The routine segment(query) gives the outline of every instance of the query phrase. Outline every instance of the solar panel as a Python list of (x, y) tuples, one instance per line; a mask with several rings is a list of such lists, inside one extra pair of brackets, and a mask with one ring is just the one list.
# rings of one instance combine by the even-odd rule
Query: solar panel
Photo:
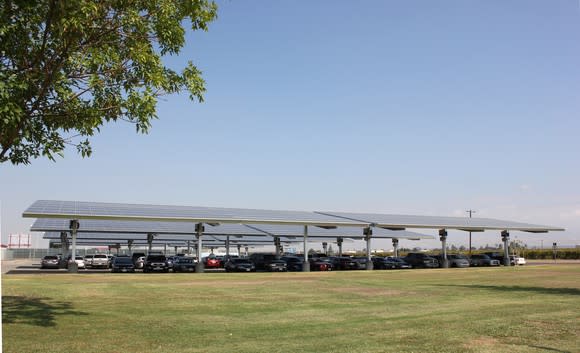
[[(91, 219), (83, 219), (79, 221), (79, 233), (89, 232), (110, 233), (136, 233), (175, 234), (192, 235), (196, 234), (194, 224), (181, 222), (166, 222), (152, 221), (148, 222), (140, 221), (99, 220)], [(246, 235), (267, 236), (265, 232), (250, 228), (240, 224), (231, 224), (226, 223), (215, 226), (205, 225), (205, 229), (204, 234)], [(51, 218), (38, 218), (31, 227), (31, 231), (41, 232), (50, 231), (69, 231), (69, 220), (65, 219)]]
[(152, 205), (70, 201), (40, 200), (35, 202), (23, 213), (23, 217), (40, 218), (93, 219), (126, 220), (164, 221), (181, 222), (226, 223), (304, 224), (315, 225), (326, 225), (365, 226), (362, 222), (355, 221), (333, 217), (313, 212), (226, 208), (218, 208), (186, 206)]
[(556, 227), (530, 224), (485, 218), (450, 217), (428, 216), (404, 215), (398, 215), (363, 213), (331, 212), (318, 212), (318, 213), (341, 218), (374, 224), (379, 227), (392, 228), (425, 228), (456, 229), (470, 231), (497, 230), (518, 230), (532, 232), (563, 231), (564, 229)]
[[(363, 227), (339, 227), (332, 229), (327, 229), (313, 226), (308, 228), (308, 239), (324, 239), (342, 237), (346, 237), (354, 239), (364, 239)], [(248, 227), (261, 230), (275, 236), (290, 236), (302, 238), (304, 233), (304, 227), (295, 225), (268, 225), (248, 225)], [(433, 239), (433, 236), (402, 230), (395, 231), (378, 228), (374, 228), (372, 238), (387, 238), (410, 239)]]

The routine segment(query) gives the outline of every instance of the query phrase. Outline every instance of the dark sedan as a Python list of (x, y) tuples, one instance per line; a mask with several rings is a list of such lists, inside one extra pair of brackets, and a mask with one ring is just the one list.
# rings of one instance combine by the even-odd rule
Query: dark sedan
[(116, 273), (120, 273), (135, 272), (135, 267), (133, 263), (132, 258), (128, 257), (114, 257), (111, 264), (111, 272)]
[(284, 256), (280, 259), (286, 262), (288, 271), (302, 271), (303, 267), (303, 258), (295, 256)]
[(173, 262), (173, 267), (172, 265), (173, 272), (194, 272), (195, 270), (195, 264), (192, 257), (174, 257)]
[(394, 257), (388, 257), (388, 259), (394, 263), (396, 269), (411, 269), (412, 267), (413, 266), (409, 264), (400, 258)]
[(435, 268), (439, 267), (439, 262), (433, 257), (423, 253), (409, 253), (403, 260), (411, 265), (415, 268)]
[(487, 255), (483, 254), (473, 254), (470, 259), (470, 265), (475, 267), (482, 266), (500, 266), (500, 262), (497, 260), (493, 259)]
[(373, 257), (372, 260), (373, 264), (373, 268), (376, 270), (385, 269), (395, 269), (397, 264), (395, 262), (388, 258), (382, 257)]
[(256, 271), (256, 268), (254, 264), (249, 259), (239, 258), (231, 258), (225, 263), (224, 267), (226, 272), (252, 272)]

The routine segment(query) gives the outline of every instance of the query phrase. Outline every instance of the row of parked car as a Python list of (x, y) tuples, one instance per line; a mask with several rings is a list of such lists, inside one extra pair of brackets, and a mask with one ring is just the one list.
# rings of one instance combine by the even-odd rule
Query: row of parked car
[[(112, 272), (133, 272), (137, 269), (141, 269), (144, 273), (153, 272), (194, 272), (197, 261), (193, 258), (183, 254), (167, 257), (161, 253), (135, 253), (131, 256), (115, 256), (104, 254), (87, 255), (83, 257), (77, 256), (75, 261), (79, 268), (110, 268)], [(246, 258), (241, 258), (236, 256), (222, 257), (211, 255), (202, 259), (205, 268), (223, 268), (227, 272), (252, 272), (257, 270), (268, 271), (303, 271), (304, 262), (302, 257), (291, 255), (278, 256), (274, 254), (262, 253), (255, 253)], [(378, 270), (385, 269), (435, 268), (443, 266), (442, 256), (422, 253), (410, 253), (403, 257), (372, 257), (373, 268)], [(314, 254), (309, 257), (308, 265), (310, 271), (353, 270), (362, 270), (367, 268), (367, 257), (333, 256), (327, 256), (323, 254)], [(470, 257), (460, 254), (447, 254), (448, 266), (462, 268), (466, 267), (499, 266), (503, 261), (503, 253), (487, 253), (485, 254), (475, 254)], [(72, 261), (69, 256), (67, 261), (58, 256), (44, 256), (41, 262), (41, 268), (60, 268), (67, 267)], [(511, 265), (524, 265), (526, 259), (516, 256), (510, 256)]]

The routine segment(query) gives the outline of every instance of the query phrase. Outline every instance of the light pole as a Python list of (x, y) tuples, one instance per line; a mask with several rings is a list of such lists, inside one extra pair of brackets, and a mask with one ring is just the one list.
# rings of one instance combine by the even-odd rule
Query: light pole
[[(472, 233), (473, 232), (469, 231), (469, 255), (471, 258), (472, 246)], [(474, 210), (472, 210), (470, 209), (465, 212), (469, 213), (469, 218), (472, 218), (472, 214), (477, 212)]]

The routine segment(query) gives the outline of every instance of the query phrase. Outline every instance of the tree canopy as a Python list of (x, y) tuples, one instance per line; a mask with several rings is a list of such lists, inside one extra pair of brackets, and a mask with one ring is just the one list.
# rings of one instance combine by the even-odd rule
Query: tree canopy
[(180, 70), (176, 71), (164, 65), (163, 56), (178, 54), (185, 44), (186, 25), (193, 30), (208, 30), (208, 24), (217, 17), (217, 5), (207, 0), (35, 0), (5, 0), (0, 6), (0, 163), (27, 164), (33, 159), (42, 155), (54, 161), (56, 155), (63, 155), (66, 144), (75, 145), (82, 156), (88, 156), (92, 153), (89, 139), (107, 122), (122, 120), (135, 124), (137, 132), (146, 133), (156, 115), (157, 97), (187, 90), (192, 100), (202, 102), (205, 89), (201, 73), (191, 61)]

